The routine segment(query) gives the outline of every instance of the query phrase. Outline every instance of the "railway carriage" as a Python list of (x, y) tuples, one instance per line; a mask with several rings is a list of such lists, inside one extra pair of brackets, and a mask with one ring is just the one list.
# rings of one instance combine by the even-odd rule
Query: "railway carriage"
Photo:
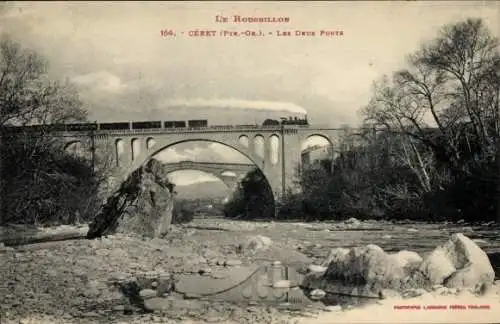
[(132, 129), (158, 129), (162, 128), (162, 122), (160, 121), (141, 121), (139, 122), (132, 122)]
[(208, 127), (208, 120), (188, 120), (188, 127), (191, 128), (199, 128)]
[(185, 128), (186, 126), (186, 121), (165, 121), (164, 124), (164, 128), (168, 129), (173, 128)]
[(116, 123), (100, 123), (99, 125), (99, 129), (102, 130), (130, 130), (131, 128), (131, 124), (128, 122), (118, 122)]

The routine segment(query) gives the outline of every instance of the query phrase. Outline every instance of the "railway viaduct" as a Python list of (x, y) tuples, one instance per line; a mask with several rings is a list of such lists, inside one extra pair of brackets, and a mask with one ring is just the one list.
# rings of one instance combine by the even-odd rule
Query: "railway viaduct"
[[(83, 148), (93, 152), (93, 157), (102, 152), (112, 156), (113, 164), (113, 175), (118, 183), (124, 180), (135, 170), (143, 165), (161, 151), (178, 144), (187, 142), (196, 141), (216, 142), (236, 150), (248, 158), (249, 162), (262, 171), (272, 190), (275, 201), (280, 202), (286, 190), (298, 191), (296, 181), (301, 161), (301, 153), (302, 145), (310, 136), (319, 136), (325, 138), (333, 145), (339, 135), (339, 129), (324, 127), (316, 127), (309, 125), (280, 125), (264, 126), (211, 126), (196, 128), (177, 128), (106, 130), (50, 132), (50, 136), (64, 137), (65, 149), (79, 142)], [(191, 165), (184, 163), (176, 166), (171, 169), (200, 169), (205, 172), (207, 166), (196, 164)], [(212, 166), (209, 172), (221, 176), (218, 172), (225, 168)], [(231, 167), (225, 170), (231, 171)], [(271, 155), (273, 149), (275, 153)]]

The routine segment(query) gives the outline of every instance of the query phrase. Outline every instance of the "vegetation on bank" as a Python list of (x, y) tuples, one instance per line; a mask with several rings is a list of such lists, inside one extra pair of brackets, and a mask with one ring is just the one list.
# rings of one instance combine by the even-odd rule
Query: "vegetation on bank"
[[(62, 148), (60, 139), (47, 137), (43, 134), (35, 136), (26, 135), (16, 138), (3, 134), (0, 147), (2, 159), (0, 183), (2, 210), (0, 222), (36, 224), (45, 223), (71, 223), (89, 220), (94, 213), (97, 202), (96, 193), (100, 179), (86, 157), (67, 154)], [(10, 125), (19, 125), (59, 123), (82, 121), (86, 120), (87, 112), (74, 87), (68, 82), (61, 82), (50, 78), (48, 72), (48, 62), (39, 54), (23, 47), (18, 43), (8, 37), (3, 37), (0, 42), (0, 128)]]
[[(484, 221), (497, 219), (499, 171), (497, 153), (500, 119), (499, 101), (500, 95), (500, 60), (498, 39), (493, 36), (480, 19), (468, 19), (461, 22), (444, 26), (436, 39), (421, 46), (418, 51), (408, 56), (408, 68), (396, 72), (391, 76), (385, 76), (374, 84), (372, 99), (361, 111), (363, 125), (357, 129), (345, 129), (334, 146), (336, 153), (335, 159), (323, 161), (319, 167), (303, 168), (298, 179), (302, 192), (296, 195), (288, 194), (280, 211), (279, 218), (300, 217), (311, 220), (316, 219), (373, 218), (425, 220), (429, 221), (450, 220)], [(261, 201), (262, 193), (254, 192), (251, 188), (266, 187), (263, 183), (256, 184), (250, 181), (242, 183), (241, 196), (230, 204), (230, 215), (245, 215), (249, 217), (260, 217), (263, 212), (247, 213), (250, 205), (254, 211), (256, 202), (262, 205), (260, 209), (268, 211), (267, 202)], [(250, 175), (247, 180), (263, 181)]]

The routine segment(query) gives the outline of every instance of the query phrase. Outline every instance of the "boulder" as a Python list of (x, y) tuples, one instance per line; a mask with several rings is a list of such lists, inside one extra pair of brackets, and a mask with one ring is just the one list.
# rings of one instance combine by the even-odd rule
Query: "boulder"
[(255, 251), (264, 250), (268, 249), (271, 245), (272, 244), (272, 240), (268, 237), (260, 235), (256, 235), (258, 236), (253, 236), (247, 237), (246, 241), (243, 243), (239, 245), (239, 250), (244, 251)]
[(164, 236), (169, 230), (172, 218), (172, 212), (174, 204), (173, 185), (168, 180), (162, 164), (159, 160), (152, 159), (145, 165), (135, 171), (123, 182), (118, 190), (111, 195), (101, 207), (96, 216), (89, 226), (89, 230), (86, 237), (90, 239), (116, 233), (135, 234), (143, 236), (155, 238)]
[(327, 269), (327, 267), (321, 265), (311, 264), (308, 267), (308, 272), (320, 273), (324, 273)]
[(327, 293), (320, 289), (313, 289), (309, 294), (310, 298), (314, 300), (319, 300), (325, 297)]
[(452, 261), (448, 256), (446, 251), (442, 248), (438, 247), (424, 260), (419, 269), (430, 282), (433, 285), (442, 284), (446, 278), (456, 271)]
[(352, 217), (344, 221), (344, 224), (349, 225), (355, 227), (361, 225), (361, 221), (360, 221), (357, 219)]
[(432, 284), (442, 284), (448, 288), (475, 288), (483, 286), (489, 286), (493, 283), (495, 276), (494, 271), (487, 255), (479, 246), (470, 239), (461, 233), (453, 234), (447, 243), (436, 248), (423, 262), (419, 269)]
[(343, 248), (333, 248), (329, 253), (326, 259), (325, 260), (321, 265), (325, 267), (327, 267), (332, 263), (341, 263), (345, 262), (345, 260), (349, 252), (349, 249)]
[(388, 254), (379, 247), (372, 244), (362, 247), (332, 249), (322, 265), (327, 268), (324, 274), (310, 271), (303, 280), (302, 286), (311, 289), (321, 289), (327, 291), (351, 295), (372, 297), (379, 296), (384, 296), (384, 291), (392, 290), (398, 293), (402, 292), (407, 295), (422, 294), (428, 289), (435, 290), (442, 287), (448, 291), (467, 288), (476, 292), (487, 291), (494, 281), (495, 274), (488, 257), (485, 252), (471, 240), (462, 234), (454, 234), (446, 244), (438, 247), (423, 260), (421, 256), (415, 252), (404, 250), (396, 253)]
[(155, 290), (149, 289), (142, 289), (139, 293), (140, 297), (145, 300), (145, 299), (149, 299), (152, 298), (157, 297), (157, 292)]
[(396, 261), (401, 268), (413, 269), (417, 269), (419, 267), (423, 260), (421, 256), (417, 253), (412, 251), (404, 250), (388, 255)]
[(363, 247), (354, 247), (349, 250), (343, 249), (335, 249), (331, 251), (327, 259), (328, 263), (328, 268), (323, 276), (328, 280), (340, 281), (346, 284), (360, 286), (367, 286), (375, 289), (380, 288), (391, 288), (398, 289), (403, 278), (409, 275), (397, 258), (391, 256), (385, 252), (377, 245), (371, 244)]

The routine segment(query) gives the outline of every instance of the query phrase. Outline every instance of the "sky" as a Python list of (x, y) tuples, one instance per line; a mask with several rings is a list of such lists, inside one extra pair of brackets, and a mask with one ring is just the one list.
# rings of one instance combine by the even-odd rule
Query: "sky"
[[(406, 55), (415, 51), (422, 42), (433, 39), (442, 25), (471, 17), (483, 18), (494, 34), (498, 35), (500, 6), (494, 1), (398, 2), (295, 2), (149, 2), (5, 2), (0, 5), (0, 32), (9, 34), (24, 45), (40, 52), (50, 60), (50, 74), (57, 78), (67, 78), (76, 85), (94, 120), (125, 120), (140, 117), (145, 119), (164, 118), (174, 112), (173, 105), (194, 113), (205, 105), (246, 110), (284, 110), (293, 113), (306, 112), (311, 121), (354, 124), (359, 122), (358, 110), (368, 102), (373, 81), (404, 66)], [(197, 160), (232, 159), (235, 155), (217, 145), (202, 146), (171, 149), (161, 155), (174, 160), (188, 155)], [(216, 15), (230, 17), (235, 15), (255, 17), (289, 17), (289, 23), (215, 23)], [(262, 31), (265, 37), (188, 37), (189, 33), (199, 30)], [(319, 32), (320, 30), (342, 31), (342, 36), (276, 36), (287, 31)], [(187, 183), (207, 179), (198, 175), (180, 177)], [(176, 36), (161, 37), (161, 30), (174, 32)]]

